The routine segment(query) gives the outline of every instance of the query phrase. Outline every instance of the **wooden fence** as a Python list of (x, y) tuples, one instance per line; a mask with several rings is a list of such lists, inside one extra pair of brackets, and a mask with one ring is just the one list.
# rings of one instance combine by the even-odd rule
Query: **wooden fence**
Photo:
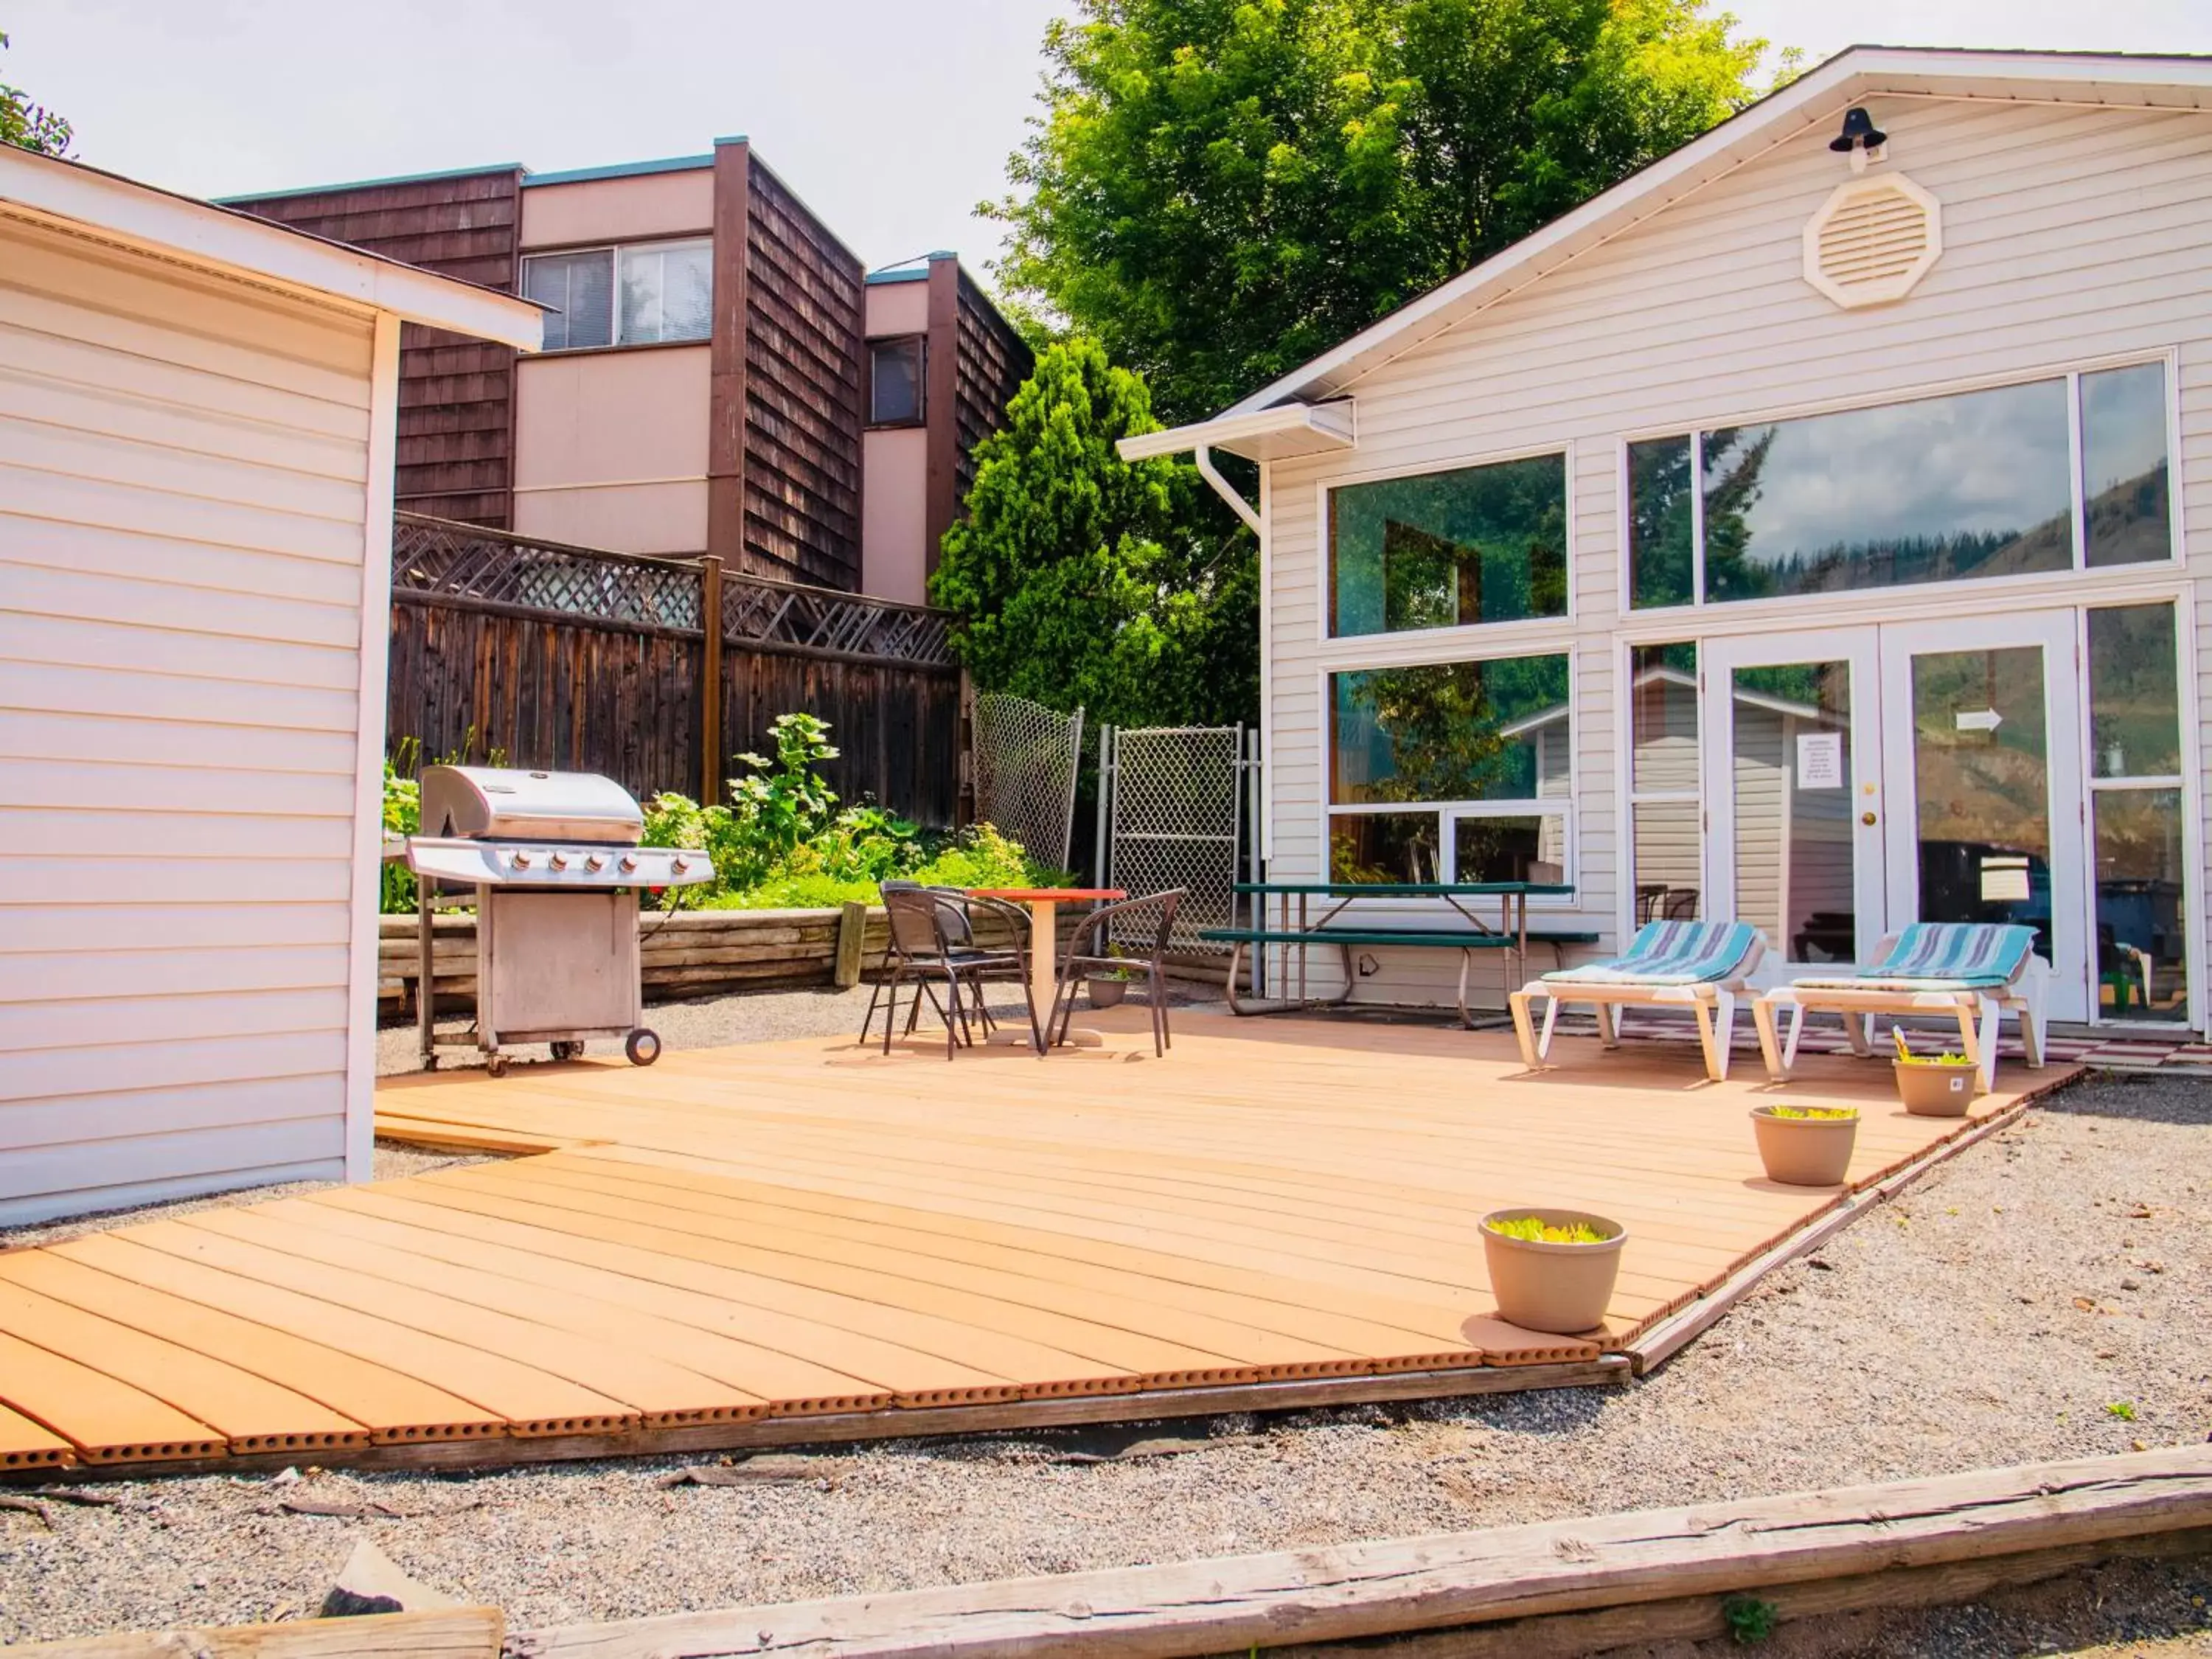
[(785, 712), (811, 712), (829, 723), (842, 757), (823, 770), (848, 803), (868, 798), (928, 824), (950, 825), (961, 817), (960, 676), (950, 652), (944, 612), (828, 590), (724, 574), (718, 559), (657, 559), (550, 544), (459, 523), (401, 514), (395, 521), (387, 733), (392, 750), (413, 739), (424, 757), (502, 757), (506, 764), (605, 773), (641, 798), (669, 788), (703, 799), (720, 799), (736, 753), (767, 750), (769, 721)]

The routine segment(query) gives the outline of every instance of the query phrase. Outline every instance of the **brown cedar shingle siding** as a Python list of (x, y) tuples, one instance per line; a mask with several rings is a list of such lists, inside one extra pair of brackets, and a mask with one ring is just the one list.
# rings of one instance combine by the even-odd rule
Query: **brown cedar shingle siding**
[(864, 319), (864, 268), (767, 167), (751, 159), (749, 198), (743, 569), (852, 592), (860, 586), (860, 443)]
[(957, 288), (957, 361), (954, 391), (957, 454), (957, 484), (958, 498), (963, 505), (975, 473), (974, 451), (978, 444), (1004, 423), (1006, 404), (1034, 370), (1034, 353), (963, 270), (960, 271)]
[[(403, 325), (396, 476), (397, 504), (400, 508), (503, 528), (511, 524), (513, 349), (410, 324)], [(512, 167), (473, 174), (363, 185), (231, 203), (259, 216), (484, 287), (512, 292), (515, 279), (520, 173)]]

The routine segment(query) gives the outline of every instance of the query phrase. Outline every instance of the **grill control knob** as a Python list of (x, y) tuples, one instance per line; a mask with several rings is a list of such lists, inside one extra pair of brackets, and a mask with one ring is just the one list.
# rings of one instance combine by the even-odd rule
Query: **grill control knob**
[(554, 871), (566, 870), (568, 864), (568, 859), (565, 853), (556, 851), (549, 856), (549, 867)]
[(635, 872), (639, 867), (639, 860), (635, 854), (625, 854), (619, 860), (619, 867), (624, 873)]
[(594, 854), (586, 856), (585, 867), (587, 872), (595, 873), (604, 869), (607, 861), (604, 854)]
[(526, 852), (517, 852), (511, 856), (511, 866), (518, 870), (530, 868), (532, 861), (531, 855)]
[(680, 856), (674, 859), (672, 867), (675, 873), (682, 874), (690, 868), (690, 860)]

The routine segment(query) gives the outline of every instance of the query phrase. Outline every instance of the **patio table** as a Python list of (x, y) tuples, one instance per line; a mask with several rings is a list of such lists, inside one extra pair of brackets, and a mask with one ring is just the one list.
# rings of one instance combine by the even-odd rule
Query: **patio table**
[[(1233, 958), (1229, 1002), (1235, 1012), (1273, 1012), (1308, 1004), (1305, 945), (1318, 944), (1343, 948), (1347, 967), (1346, 988), (1334, 1002), (1349, 1001), (1351, 945), (1455, 947), (1462, 952), (1458, 1004), (1463, 1023), (1473, 1024), (1466, 1001), (1467, 973), (1475, 948), (1494, 948), (1508, 953), (1512, 974), (1524, 975), (1529, 934), (1526, 904), (1531, 896), (1572, 896), (1573, 886), (1560, 883), (1487, 881), (1469, 883), (1238, 883), (1234, 891), (1253, 901), (1253, 927), (1248, 929), (1208, 929), (1202, 937), (1250, 945), (1256, 952), (1271, 945), (1293, 947), (1297, 952), (1296, 996), (1274, 1001), (1239, 1003), (1236, 994)], [(1463, 929), (1329, 925), (1360, 900), (1440, 899), (1468, 926)], [(1595, 932), (1547, 930), (1538, 940), (1554, 946), (1596, 941)], [(1498, 899), (1498, 922), (1494, 927), (1468, 907), (1468, 900)], [(1269, 900), (1278, 904), (1279, 924), (1270, 927)], [(1327, 904), (1317, 917), (1311, 914), (1316, 899)]]
[(1030, 954), (1030, 992), (1040, 1021), (1048, 1018), (1057, 990), (1057, 908), (1060, 903), (1114, 902), (1127, 896), (1125, 890), (1101, 888), (981, 888), (968, 890), (971, 896), (1025, 905), (1030, 911), (1032, 926)]

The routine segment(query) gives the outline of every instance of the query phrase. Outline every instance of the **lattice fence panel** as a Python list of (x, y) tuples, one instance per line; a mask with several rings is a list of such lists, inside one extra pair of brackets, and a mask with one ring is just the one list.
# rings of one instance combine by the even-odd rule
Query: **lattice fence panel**
[(400, 515), (394, 527), (393, 587), (399, 593), (418, 593), (667, 629), (697, 630), (701, 626), (702, 574), (696, 566), (524, 541)]
[(1070, 860), (1074, 783), (1082, 746), (1083, 710), (1066, 714), (1010, 694), (981, 694), (975, 698), (972, 730), (976, 817), (1020, 843), (1033, 860), (1066, 869)]
[(1199, 929), (1233, 927), (1238, 909), (1235, 885), (1240, 878), (1242, 790), (1245, 775), (1242, 726), (1115, 730), (1109, 751), (1110, 822), (1110, 884), (1136, 895), (1176, 888), (1188, 890), (1178, 913), (1173, 941), (1179, 951), (1222, 954), (1230, 947), (1198, 939)]

